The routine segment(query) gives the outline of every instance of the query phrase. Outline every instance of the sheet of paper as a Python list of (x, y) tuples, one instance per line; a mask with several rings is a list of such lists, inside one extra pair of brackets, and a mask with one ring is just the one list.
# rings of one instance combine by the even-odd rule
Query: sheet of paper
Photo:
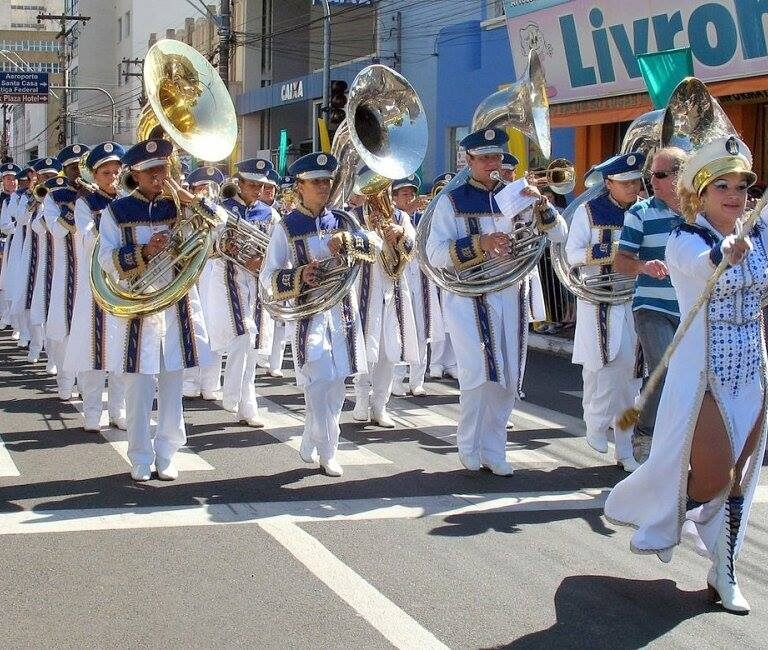
[(522, 190), (528, 186), (526, 179), (521, 178), (507, 185), (495, 195), (496, 202), (499, 208), (504, 215), (511, 218), (533, 205), (537, 201), (537, 197), (522, 194)]

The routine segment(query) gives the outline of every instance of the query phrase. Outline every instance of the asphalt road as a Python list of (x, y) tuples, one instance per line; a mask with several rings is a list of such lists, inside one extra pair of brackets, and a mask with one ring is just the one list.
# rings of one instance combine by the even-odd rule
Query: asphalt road
[(120, 431), (83, 432), (77, 402), (60, 403), (42, 365), (29, 365), (6, 331), (0, 333), (0, 605), (3, 648), (212, 647), (319, 648), (540, 647), (544, 648), (765, 647), (768, 592), (765, 579), (768, 492), (762, 479), (738, 569), (742, 587), (754, 610), (749, 617), (732, 616), (706, 602), (706, 561), (682, 546), (670, 565), (628, 552), (629, 532), (606, 523), (601, 507), (608, 490), (624, 475), (610, 461), (586, 448), (580, 416), (580, 372), (562, 358), (532, 351), (525, 386), (527, 397), (513, 416), (507, 454), (518, 470), (511, 478), (461, 469), (456, 452), (457, 388), (453, 380), (430, 381), (426, 398), (394, 398), (391, 407), (399, 428), (389, 431), (352, 422), (349, 402), (343, 416), (341, 459), (346, 475), (330, 479), (297, 458), (304, 403), (289, 374), (279, 380), (258, 374), (257, 387), (268, 426), (264, 431), (245, 428), (213, 402), (185, 400), (189, 447), (181, 456), (179, 481), (132, 483)]

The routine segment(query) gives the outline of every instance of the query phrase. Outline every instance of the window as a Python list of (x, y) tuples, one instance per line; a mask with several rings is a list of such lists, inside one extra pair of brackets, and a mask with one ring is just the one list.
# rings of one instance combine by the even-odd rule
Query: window
[(487, 0), (486, 9), (486, 20), (490, 20), (495, 18), (504, 17), (504, 4), (503, 0)]
[(119, 43), (122, 39), (122, 18), (118, 18), (117, 21), (117, 42)]
[(131, 32), (131, 12), (129, 11), (125, 13), (123, 22), (124, 28), (124, 36), (126, 37), (130, 36)]
[(468, 126), (450, 127), (450, 157), (447, 166), (448, 169), (454, 168), (458, 171), (466, 166), (466, 155), (460, 147), (459, 142), (470, 132)]

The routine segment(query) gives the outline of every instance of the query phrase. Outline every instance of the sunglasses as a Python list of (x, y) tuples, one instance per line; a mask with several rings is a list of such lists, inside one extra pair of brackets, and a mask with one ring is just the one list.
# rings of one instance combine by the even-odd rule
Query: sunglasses
[(650, 173), (654, 178), (659, 179), (663, 179), (675, 175), (678, 171), (677, 167), (676, 169), (657, 171), (651, 171)]

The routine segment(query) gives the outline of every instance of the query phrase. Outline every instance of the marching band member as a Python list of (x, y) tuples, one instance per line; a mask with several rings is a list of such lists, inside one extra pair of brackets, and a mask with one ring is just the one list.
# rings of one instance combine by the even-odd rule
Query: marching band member
[(710, 597), (731, 612), (748, 613), (749, 605), (739, 589), (735, 568), (764, 457), (767, 431), (766, 348), (761, 304), (768, 294), (768, 214), (764, 210), (751, 232), (741, 231), (748, 189), (755, 181), (750, 150), (736, 137), (720, 136), (695, 149), (679, 172), (678, 187), (683, 215), (687, 222), (673, 231), (666, 248), (666, 261), (684, 322), (704, 292), (708, 281), (723, 258), (728, 265), (672, 354), (660, 400), (649, 458), (637, 471), (613, 488), (604, 509), (609, 520), (638, 528), (631, 537), (632, 552), (654, 554), (667, 563), (683, 535), (694, 541), (697, 551), (713, 560), (707, 579)]
[[(274, 321), (274, 326), (272, 341), (272, 347), (269, 358), (265, 364), (268, 370), (268, 375), (274, 377), (279, 378), (283, 376), (282, 368), (286, 344), (286, 327), (284, 322), (280, 321)], [(276, 222), (280, 217), (276, 196), (277, 189), (281, 186), (282, 180), (278, 173), (271, 169), (267, 175), (267, 179), (262, 188), (259, 200), (274, 209), (277, 214)]]
[[(358, 279), (358, 296), (362, 329), (365, 337), (368, 373), (360, 373), (355, 379), (355, 405), (352, 418), (360, 422), (370, 420), (382, 427), (393, 429), (396, 425), (387, 412), (387, 405), (391, 395), (396, 364), (416, 362), (419, 357), (416, 326), (407, 278), (404, 272), (397, 278), (390, 277), (379, 255), (373, 263), (363, 263)], [(415, 232), (407, 213), (396, 208), (391, 216), (378, 214), (373, 211), (369, 202), (359, 209), (365, 216), (365, 223), (382, 234), (396, 255), (411, 256), (415, 243)], [(366, 166), (358, 172), (358, 182), (365, 183), (365, 176), (371, 173)], [(392, 183), (414, 184), (413, 180), (404, 179)]]
[[(573, 363), (583, 365), (583, 406), (587, 443), (598, 452), (607, 453), (608, 428), (613, 428), (616, 462), (628, 473), (639, 467), (633, 456), (632, 431), (619, 428), (616, 419), (626, 409), (632, 406), (641, 382), (636, 377), (636, 339), (631, 304), (594, 303), (577, 299), (577, 319), (574, 342)], [(594, 275), (609, 273), (612, 269), (626, 210), (635, 203), (642, 186), (642, 170), (645, 159), (644, 154), (631, 153), (612, 157), (593, 168), (602, 174), (607, 192), (577, 208), (574, 212), (565, 251), (570, 265), (583, 265), (583, 273)]]
[[(418, 359), (411, 362), (409, 370), (409, 387), (412, 395), (417, 397), (427, 395), (423, 384), (426, 373), (429, 353), (440, 349), (445, 337), (445, 330), (436, 286), (422, 270), (419, 261), (415, 257), (408, 262), (406, 270), (416, 328), (418, 349)], [(415, 228), (421, 215), (416, 206), (420, 184), (418, 177), (413, 176), (393, 182), (392, 187), (393, 201), (397, 209), (408, 214)], [(402, 388), (402, 375), (396, 370), (393, 394), (398, 394), (394, 388)]]
[[(207, 334), (197, 291), (194, 285), (177, 303), (157, 313), (129, 318), (110, 318), (107, 348), (107, 369), (111, 372), (124, 372), (127, 420), (128, 456), (132, 464), (131, 477), (137, 482), (151, 479), (151, 465), (154, 461), (160, 480), (174, 480), (179, 476), (173, 456), (187, 442), (182, 407), (183, 370), (210, 360), (201, 358), (207, 347)], [(99, 227), (100, 242), (99, 262), (103, 270), (119, 282), (140, 275), (152, 259), (169, 244), (169, 231), (178, 217), (174, 201), (161, 195), (170, 175), (168, 161), (174, 146), (165, 139), (149, 139), (136, 144), (125, 153), (123, 160), (138, 186), (130, 195), (118, 198), (103, 210)], [(200, 208), (212, 211), (211, 206), (205, 199), (197, 199), (176, 185), (179, 200), (185, 204), (199, 201)], [(157, 382), (158, 419), (154, 437), (150, 430), (150, 416), (155, 395), (155, 378)]]
[[(259, 328), (269, 329), (271, 320), (263, 317), (263, 309), (258, 299), (257, 274), (262, 262), (261, 257), (255, 256), (248, 260), (248, 270), (229, 260), (213, 260), (215, 270), (211, 272), (208, 298), (209, 332), (213, 351), (222, 355), (227, 350), (227, 362), (224, 375), (222, 404), (225, 410), (236, 413), (239, 421), (254, 427), (264, 427), (264, 421), (259, 417), (254, 381), (259, 354), (268, 354), (271, 349), (271, 341), (260, 341)], [(224, 201), (222, 206), (241, 219), (255, 225), (268, 233), (272, 226), (274, 216), (271, 208), (256, 205), (268, 171), (273, 168), (271, 162), (263, 159), (249, 159), (238, 162), (236, 176), (238, 195)]]
[[(210, 358), (214, 361), (197, 367), (185, 369), (183, 393), (184, 397), (200, 397), (209, 401), (221, 399), (221, 380), (222, 356), (211, 351)], [(224, 182), (224, 174), (217, 168), (213, 166), (206, 166), (195, 169), (187, 178), (191, 192), (197, 196), (206, 195), (211, 184), (220, 188)], [(198, 281), (198, 290), (206, 325), (210, 322), (213, 317), (211, 310), (211, 301), (209, 295), (211, 284), (210, 280), (215, 268), (215, 263), (213, 259), (209, 259)]]
[(23, 170), (19, 182), (18, 199), (12, 207), (11, 217), (15, 224), (14, 233), (9, 252), (9, 266), (6, 281), (9, 320), (18, 334), (18, 347), (26, 347), (30, 341), (29, 322), (24, 320), (20, 294), (25, 290), (26, 271), (23, 267), (23, 252), (28, 236), (30, 213), (27, 208), (33, 200), (31, 191), (37, 182), (37, 175), (31, 163), (28, 168)]
[[(459, 365), (460, 413), (457, 432), (459, 458), (466, 469), (477, 470), (484, 466), (497, 475), (510, 475), (515, 470), (506, 459), (507, 424), (517, 398), (521, 352), (526, 343), (528, 324), (528, 304), (523, 298), (520, 283), (501, 290), (470, 298), (443, 291), (444, 318), (453, 343)], [(459, 144), (466, 149), (471, 175), (465, 183), (437, 199), (426, 248), (430, 264), (437, 268), (467, 269), (482, 263), (487, 257), (507, 256), (511, 250), (510, 234), (524, 214), (506, 215), (501, 213), (494, 196), (504, 186), (490, 177), (492, 173), (499, 170), (508, 136), (503, 130), (490, 128), (470, 133)], [(533, 186), (523, 189), (524, 196), (539, 197), (533, 211), (527, 211), (533, 218), (533, 225), (554, 240), (564, 239), (566, 228), (563, 220)]]
[(56, 177), (55, 184), (49, 184), (42, 208), (46, 224), (53, 240), (53, 265), (49, 307), (45, 326), (46, 350), (58, 369), (56, 377), (59, 399), (63, 401), (71, 400), (76, 375), (66, 372), (63, 367), (67, 343), (74, 314), (77, 263), (75, 245), (75, 233), (74, 206), (79, 190), (75, 183), (80, 174), (78, 164), (81, 157), (89, 148), (81, 144), (72, 144), (59, 151), (55, 165), (51, 165), (50, 158), (44, 160), (36, 166), (38, 173), (44, 173), (44, 169), (57, 169), (64, 172), (65, 177)]
[[(74, 218), (76, 230), (75, 240), (75, 256), (77, 261), (76, 290), (71, 329), (77, 335), (69, 337), (64, 362), (64, 370), (67, 375), (76, 375), (78, 387), (82, 396), (83, 429), (87, 431), (99, 431), (102, 412), (102, 398), (107, 372), (107, 333), (109, 329), (108, 321), (115, 317), (102, 309), (94, 300), (90, 284), (91, 260), (102, 213), (117, 197), (117, 185), (125, 149), (120, 144), (113, 142), (104, 142), (89, 152), (85, 163), (93, 176), (95, 187), (92, 191), (85, 191), (75, 200)], [(110, 424), (122, 430), (127, 428), (123, 376), (119, 373), (111, 372), (108, 377), (108, 414)]]
[[(295, 323), (293, 345), (298, 386), (304, 389), (306, 416), (300, 451), (301, 459), (309, 463), (318, 459), (327, 476), (342, 476), (343, 470), (336, 457), (339, 433), (339, 420), (345, 396), (345, 377), (367, 371), (365, 343), (358, 313), (356, 293), (354, 289), (340, 303), (327, 310), (302, 319)], [(277, 299), (297, 298), (303, 287), (316, 285), (319, 281), (318, 262), (342, 253), (371, 262), (382, 242), (374, 233), (363, 231), (352, 233), (339, 228), (338, 218), (326, 207), (330, 196), (331, 180), (339, 164), (333, 156), (322, 153), (312, 153), (299, 158), (288, 171), (295, 180), (297, 207), (282, 219), (272, 234), (258, 282)]]
[[(442, 379), (444, 374), (453, 379), (458, 379), (458, 370), (456, 359), (450, 339), (450, 335), (444, 323), (442, 303), (442, 290), (432, 280), (427, 277), (427, 281), (433, 286), (437, 297), (436, 309), (432, 311), (433, 316), (438, 313), (442, 325), (435, 330), (442, 334), (442, 341), (436, 339), (431, 344), (429, 368), (429, 376), (433, 379)], [(450, 171), (437, 177), (432, 181), (433, 193), (436, 197), (435, 186), (444, 186), (454, 178), (455, 174)], [(422, 214), (418, 211), (414, 217), (414, 226), (417, 226)]]
[[(50, 269), (47, 265), (49, 257), (50, 240), (46, 229), (35, 224), (44, 218), (44, 211), (40, 200), (32, 196), (27, 207), (29, 225), (22, 253), (20, 272), (23, 279), (21, 290), (16, 296), (20, 303), (14, 309), (21, 314), (21, 318), (28, 328), (30, 333), (28, 361), (36, 363), (43, 348), (45, 336), (45, 321), (33, 317), (32, 312), (35, 297), (34, 290), (38, 289), (39, 294), (46, 285), (45, 281), (50, 277)], [(35, 166), (38, 184), (48, 188), (47, 183), (59, 174), (62, 168), (58, 159), (49, 158), (40, 160)], [(49, 274), (45, 275), (46, 269)]]
[(0, 196), (0, 232), (6, 237), (3, 254), (2, 265), (0, 269), (0, 328), (5, 328), (9, 323), (8, 316), (9, 306), (8, 293), (6, 289), (6, 280), (10, 259), (10, 252), (15, 226), (13, 215), (15, 211), (15, 205), (18, 200), (17, 190), (19, 185), (18, 176), (22, 171), (20, 167), (12, 163), (6, 163), (0, 166), (0, 175), (2, 182), (2, 192)]

